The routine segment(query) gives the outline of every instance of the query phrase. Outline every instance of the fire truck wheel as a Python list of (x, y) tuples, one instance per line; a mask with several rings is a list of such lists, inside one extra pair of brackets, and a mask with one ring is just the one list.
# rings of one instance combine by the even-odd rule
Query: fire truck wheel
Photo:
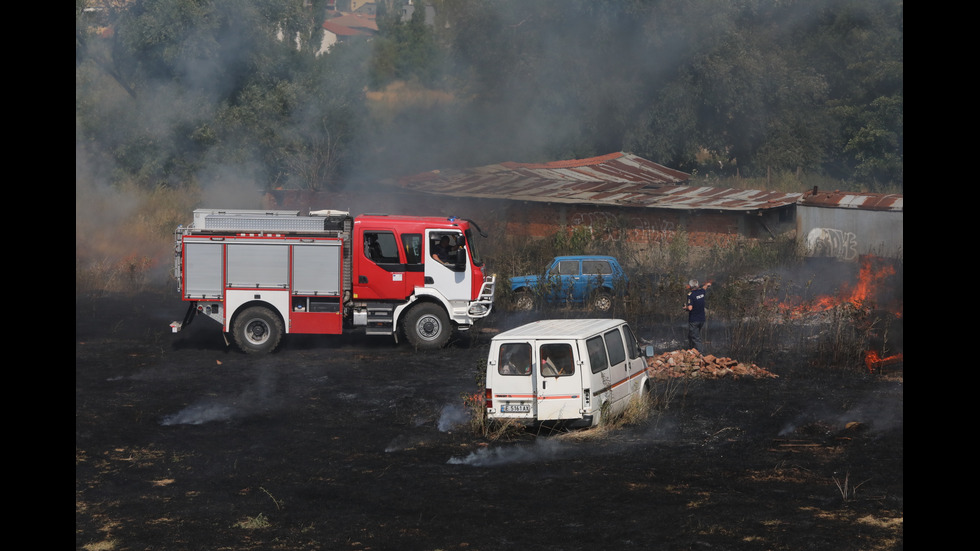
[(258, 354), (270, 352), (278, 346), (283, 333), (283, 326), (280, 318), (265, 307), (251, 307), (239, 314), (234, 322), (233, 333), (237, 345), (245, 352), (251, 354)]
[(592, 298), (592, 305), (595, 310), (602, 312), (607, 312), (613, 307), (613, 297), (608, 291), (597, 291)]
[(408, 312), (405, 323), (405, 331), (407, 339), (416, 349), (430, 350), (439, 349), (446, 345), (451, 335), (452, 328), (446, 313), (440, 306), (430, 303), (422, 303), (414, 307)]

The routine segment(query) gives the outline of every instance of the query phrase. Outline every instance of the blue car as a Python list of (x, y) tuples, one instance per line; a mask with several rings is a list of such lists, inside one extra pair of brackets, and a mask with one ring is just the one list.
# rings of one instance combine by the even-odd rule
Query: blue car
[(550, 304), (573, 304), (590, 306), (601, 313), (610, 310), (616, 297), (624, 296), (628, 290), (628, 279), (616, 257), (592, 255), (558, 256), (542, 276), (533, 275), (510, 277), (511, 288), (514, 293), (514, 307), (519, 310), (532, 310), (537, 300), (542, 300)]

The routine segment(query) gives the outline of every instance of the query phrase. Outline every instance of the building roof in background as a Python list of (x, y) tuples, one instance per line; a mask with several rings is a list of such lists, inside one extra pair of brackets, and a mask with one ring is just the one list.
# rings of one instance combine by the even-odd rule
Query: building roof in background
[(356, 36), (369, 34), (368, 32), (361, 30), (335, 24), (330, 21), (325, 21), (322, 26), (325, 30), (330, 32), (337, 36)]
[(903, 194), (889, 194), (844, 192), (840, 191), (822, 192), (815, 188), (813, 190), (805, 193), (799, 202), (800, 206), (838, 208), (848, 208), (866, 210), (889, 211), (903, 212)]
[(619, 152), (591, 158), (535, 164), (506, 162), (468, 169), (436, 170), (397, 180), (396, 185), (402, 188), (437, 195), (562, 203), (593, 204), (626, 207), (662, 208), (685, 210), (753, 211), (795, 204), (803, 194), (684, 185), (690, 175), (627, 153)]
[(344, 14), (337, 17), (333, 17), (326, 20), (323, 24), (323, 28), (340, 36), (348, 36), (360, 34), (374, 34), (378, 32), (376, 20), (374, 16), (370, 16), (355, 14)]

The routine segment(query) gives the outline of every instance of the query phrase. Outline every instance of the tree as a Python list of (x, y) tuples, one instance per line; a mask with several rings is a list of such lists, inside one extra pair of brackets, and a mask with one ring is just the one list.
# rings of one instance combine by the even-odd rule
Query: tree
[(380, 33), (375, 41), (370, 70), (372, 89), (380, 89), (395, 80), (415, 80), (426, 86), (438, 85), (442, 76), (442, 53), (437, 44), (433, 29), (426, 24), (424, 6), (418, 2), (408, 21), (402, 20), (401, 13), (387, 2), (380, 2), (376, 19)]

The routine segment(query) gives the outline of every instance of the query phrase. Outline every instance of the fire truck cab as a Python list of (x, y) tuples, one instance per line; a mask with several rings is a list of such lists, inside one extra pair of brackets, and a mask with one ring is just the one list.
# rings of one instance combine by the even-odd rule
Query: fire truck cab
[(249, 353), (265, 353), (276, 349), (285, 333), (340, 334), (349, 329), (362, 328), (368, 334), (397, 336), (402, 332), (412, 345), (421, 349), (438, 349), (447, 343), (453, 330), (466, 330), (492, 310), (495, 276), (486, 274), (474, 238), (475, 224), (465, 219), (367, 214), (353, 217), (348, 212), (327, 210), (311, 212), (197, 209), (191, 226), (179, 226), (175, 232), (175, 272), (183, 300), (190, 303), (183, 321), (170, 324), (176, 333), (201, 313), (218, 322), (242, 350)]

